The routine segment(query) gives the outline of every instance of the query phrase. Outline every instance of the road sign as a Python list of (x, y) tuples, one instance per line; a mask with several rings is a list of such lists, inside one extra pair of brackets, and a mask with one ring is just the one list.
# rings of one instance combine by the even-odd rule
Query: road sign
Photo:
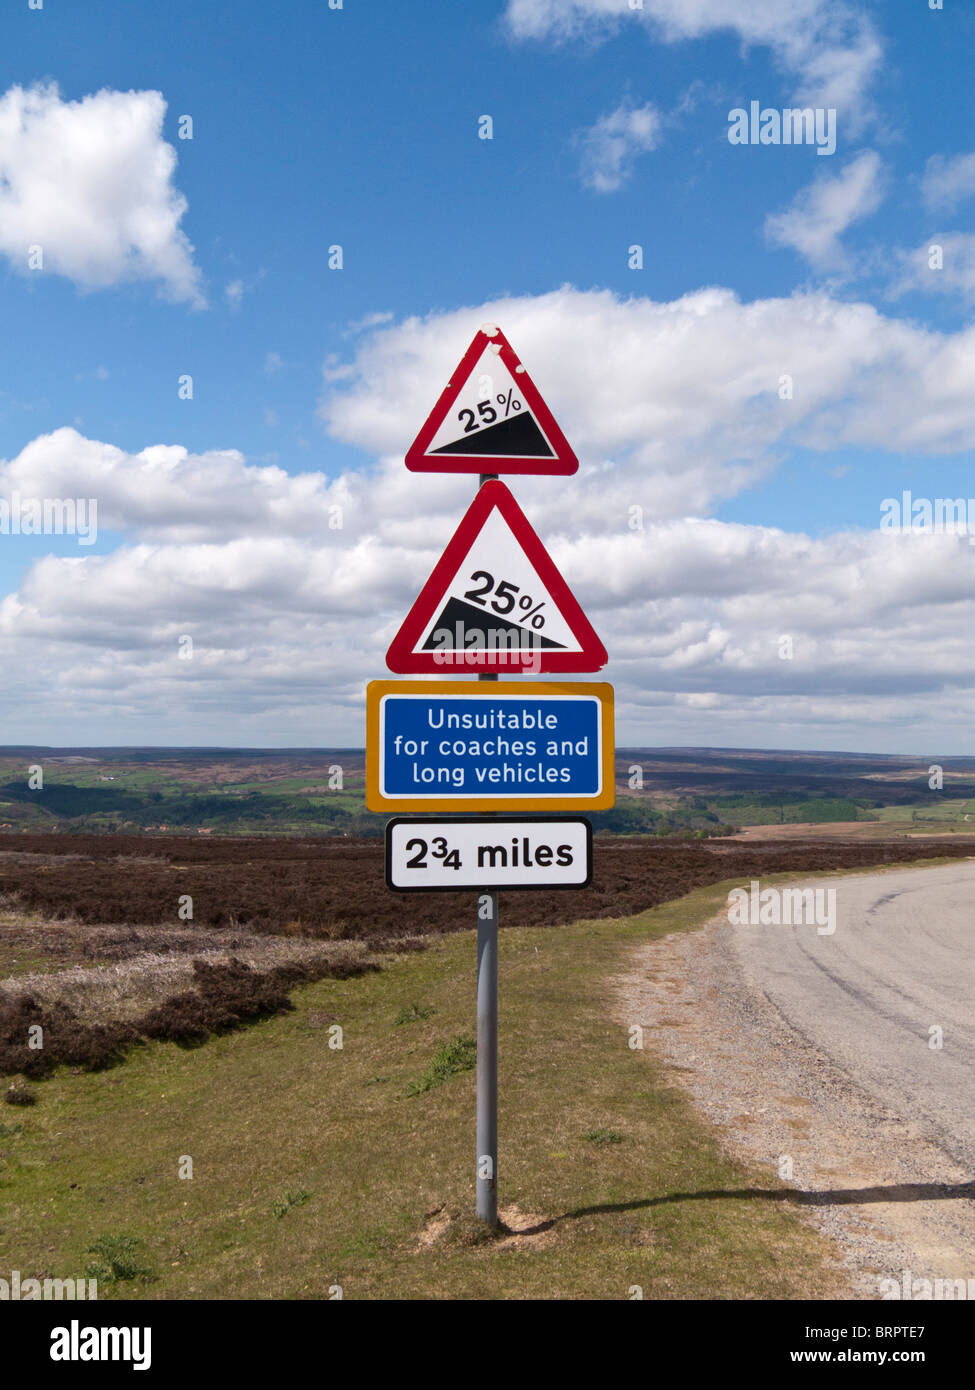
[(395, 818), (388, 823), (386, 833), (386, 881), (391, 889), (405, 891), (456, 891), (463, 888), (516, 890), (527, 889), (564, 889), (588, 886), (592, 875), (592, 830), (585, 819), (556, 819), (499, 816), (470, 819)]
[[(477, 889), (476, 1213), (493, 1228), (498, 1226), (498, 890), (585, 886), (591, 879), (592, 837), (588, 821), (494, 814), (610, 808), (615, 803), (613, 693), (610, 684), (501, 682), (496, 672), (596, 672), (607, 663), (606, 651), (509, 490), (493, 476), (499, 473), (565, 475), (577, 472), (579, 462), (525, 369), (496, 324), (481, 327), (406, 456), (409, 470), (480, 474), (481, 489), (388, 650), (386, 663), (394, 672), (446, 674), (457, 666), (480, 671), (480, 680), (372, 682), (367, 687), (366, 804), (371, 811), (431, 812), (451, 819), (392, 819), (387, 828), (387, 884), (403, 890)], [(479, 819), (458, 818), (457, 813), (480, 812)]]
[(609, 684), (582, 682), (374, 681), (367, 686), (366, 804), (371, 811), (574, 811), (610, 808), (614, 803), (613, 690)]
[(497, 325), (485, 325), (479, 330), (405, 457), (406, 467), (412, 471), (567, 475), (577, 472), (578, 460), (531, 379)]
[(389, 669), (401, 673), (447, 673), (456, 668), (536, 672), (575, 673), (601, 670), (608, 653), (507, 486), (496, 479), (483, 484), (389, 648), (386, 659)]

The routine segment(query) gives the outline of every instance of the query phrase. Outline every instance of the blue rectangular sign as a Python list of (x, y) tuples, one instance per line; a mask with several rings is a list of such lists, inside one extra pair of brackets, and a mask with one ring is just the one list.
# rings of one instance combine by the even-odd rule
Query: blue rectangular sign
[(399, 808), (428, 809), (431, 802), (445, 809), (485, 809), (493, 803), (505, 808), (606, 806), (613, 804), (612, 731), (606, 744), (607, 686), (583, 683), (374, 682), (370, 688), (377, 719), (367, 744), (369, 767), (367, 804), (373, 809)]

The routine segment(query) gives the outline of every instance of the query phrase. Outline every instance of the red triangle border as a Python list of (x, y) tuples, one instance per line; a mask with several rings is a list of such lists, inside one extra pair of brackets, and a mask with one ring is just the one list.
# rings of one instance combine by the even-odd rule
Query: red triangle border
[[(578, 459), (531, 378), (499, 328), (492, 335), (479, 330), (405, 456), (407, 470), (419, 472), (456, 472), (461, 473), (565, 476), (578, 471)], [(489, 344), (499, 347), (499, 357), (519, 384), (522, 394), (556, 454), (553, 459), (486, 455), (428, 455), (427, 451), (441, 425)]]
[[(540, 673), (587, 673), (600, 671), (608, 661), (607, 651), (510, 490), (499, 479), (483, 483), (388, 649), (385, 664), (396, 674), (424, 674), (455, 675), (459, 672), (481, 670)], [(423, 632), (446, 597), (449, 588), (491, 512), (500, 511), (580, 645), (580, 653), (533, 648), (519, 661), (519, 651), (472, 650), (453, 660), (444, 660), (445, 653), (413, 651)]]

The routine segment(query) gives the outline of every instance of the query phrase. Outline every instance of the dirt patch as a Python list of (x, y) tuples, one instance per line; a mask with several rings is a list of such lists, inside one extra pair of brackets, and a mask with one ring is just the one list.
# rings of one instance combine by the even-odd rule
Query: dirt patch
[(541, 1249), (550, 1247), (556, 1241), (556, 1230), (554, 1222), (540, 1213), (524, 1212), (515, 1204), (499, 1208), (499, 1217), (505, 1232), (497, 1242), (498, 1248), (509, 1249)]
[(446, 1235), (451, 1223), (451, 1217), (447, 1212), (445, 1206), (441, 1205), (425, 1215), (423, 1227), (417, 1238), (418, 1245), (422, 1248), (428, 1248), (440, 1242)]
[(493, 1231), (472, 1212), (452, 1210), (443, 1204), (426, 1213), (423, 1226), (417, 1237), (417, 1248), (426, 1249), (443, 1244), (482, 1246), (486, 1249), (499, 1250), (548, 1248), (556, 1239), (555, 1222), (541, 1214), (523, 1211), (514, 1203), (498, 1209), (499, 1227)]

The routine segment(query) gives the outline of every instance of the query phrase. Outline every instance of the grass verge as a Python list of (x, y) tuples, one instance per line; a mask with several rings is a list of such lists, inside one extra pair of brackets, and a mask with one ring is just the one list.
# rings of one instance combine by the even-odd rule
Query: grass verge
[[(75, 1075), (62, 1070), (36, 1087), (40, 1102), (0, 1130), (0, 1226), (7, 1263), (26, 1277), (80, 1277), (92, 1256), (124, 1232), (155, 1277), (107, 1284), (100, 1298), (328, 1298), (338, 1285), (346, 1298), (626, 1299), (638, 1285), (646, 1298), (821, 1298), (847, 1293), (827, 1241), (799, 1219), (777, 1179), (729, 1160), (652, 1051), (632, 1051), (616, 1015), (613, 984), (636, 942), (698, 925), (722, 908), (730, 880), (629, 918), (501, 932), (500, 1190), (511, 1233), (489, 1240), (473, 1221), (474, 1075), (450, 1049), (474, 1031), (474, 933), (441, 937), (427, 951), (357, 980), (323, 980), (296, 988), (295, 1010), (189, 1050), (168, 1042), (145, 1046), (114, 1072)], [(439, 1084), (406, 1096), (411, 1081), (432, 1073)]]

